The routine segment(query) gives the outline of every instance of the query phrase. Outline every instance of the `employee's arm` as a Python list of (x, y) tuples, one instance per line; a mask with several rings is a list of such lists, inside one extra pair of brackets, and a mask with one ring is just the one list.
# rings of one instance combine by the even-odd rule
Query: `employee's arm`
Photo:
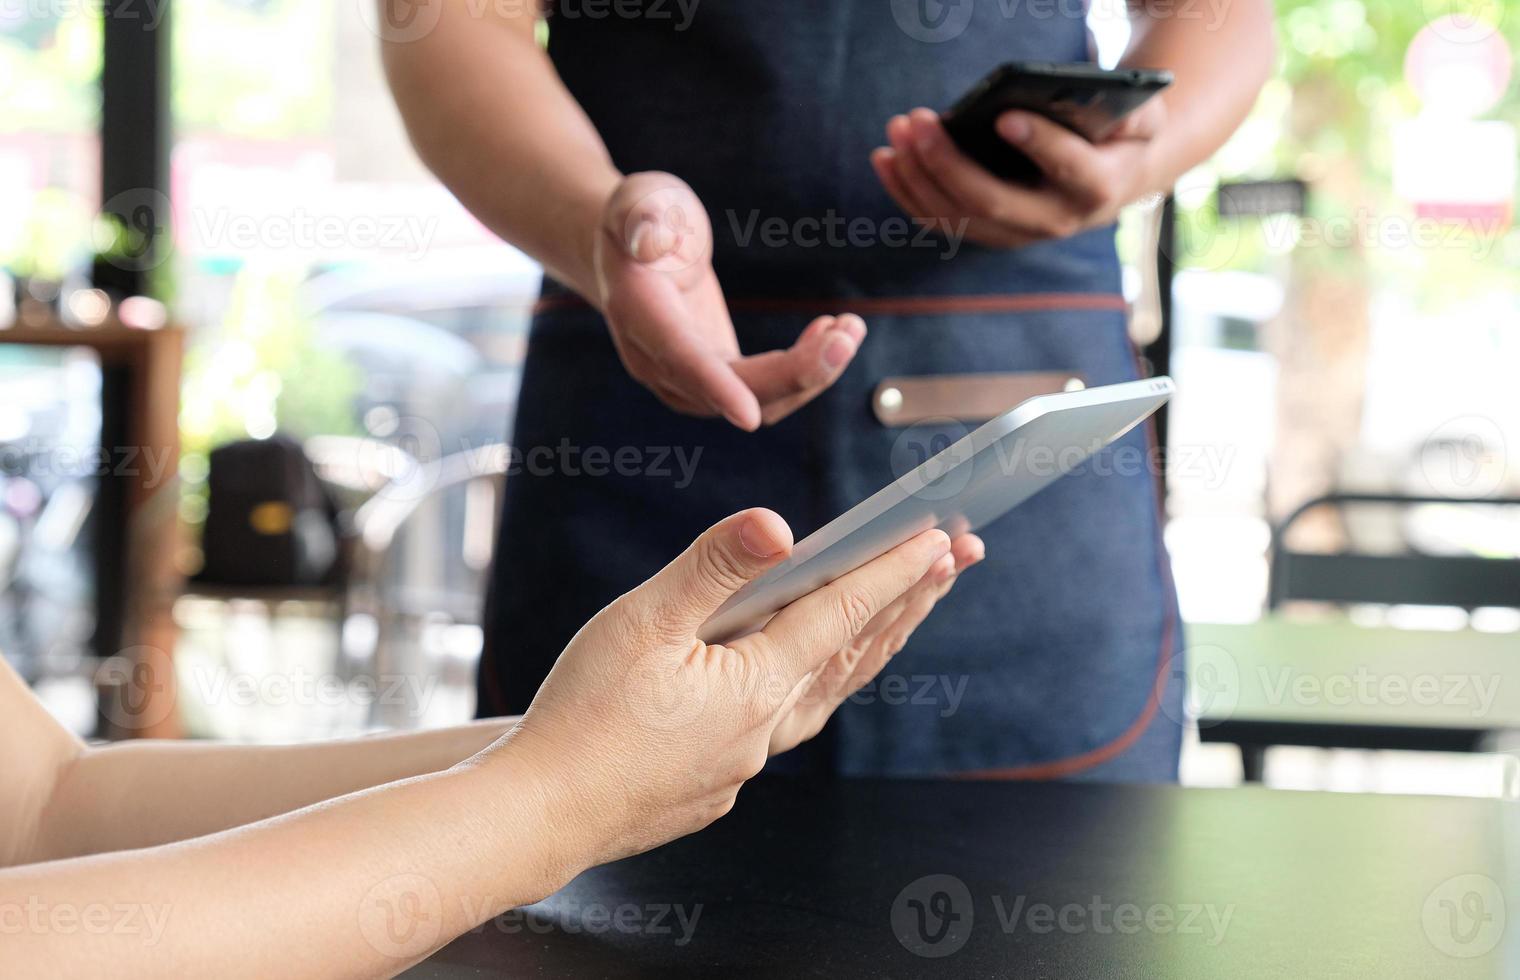
[(1179, 176), (1215, 152), (1246, 116), (1271, 69), (1274, 55), (1272, 9), (1267, 0), (1235, 0), (1214, 10), (1194, 9), (1164, 0), (1130, 0), (1132, 38), (1119, 66), (1170, 69), (1175, 83), (1134, 112), (1115, 135), (1097, 146), (1038, 114), (1011, 110), (997, 120), (997, 132), (1041, 167), (1045, 180), (1037, 187), (1018, 186), (999, 180), (956, 149), (933, 111), (920, 107), (887, 123), (888, 146), (874, 151), (871, 160), (881, 182), (903, 209), (919, 220), (947, 228), (966, 221), (967, 236), (994, 247), (1016, 247), (1045, 239), (1065, 237), (1113, 221), (1120, 208), (1148, 194), (1168, 191)]
[[(586, 114), (566, 89), (534, 35), (537, 12), (532, 2), (496, 4), (460, 0), (441, 0), (437, 23), (414, 37), (414, 30), (382, 31), (386, 74), (413, 143), (425, 163), (488, 228), (537, 259), (555, 279), (570, 287), (605, 315), (620, 357), (630, 374), (674, 410), (690, 415), (720, 415), (746, 431), (780, 419), (818, 395), (840, 376), (863, 340), (866, 326), (856, 317), (819, 317), (789, 347), (742, 357), (722, 292), (711, 264), (713, 242), (710, 221), (700, 200), (682, 180), (667, 173), (620, 174)], [(378, 4), (382, 19), (415, 27), (415, 0), (366, 0)]]

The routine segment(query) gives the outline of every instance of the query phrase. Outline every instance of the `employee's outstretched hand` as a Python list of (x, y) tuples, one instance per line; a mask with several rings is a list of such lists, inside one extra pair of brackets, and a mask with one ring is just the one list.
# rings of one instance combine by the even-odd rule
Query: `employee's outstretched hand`
[(695, 831), (728, 811), (741, 784), (760, 770), (768, 756), (814, 734), (841, 700), (875, 675), (950, 586), (957, 570), (981, 557), (982, 542), (968, 534), (953, 542), (941, 531), (928, 531), (780, 611), (763, 629), (726, 645), (704, 644), (695, 634), (726, 598), (789, 554), (793, 538), (783, 519), (768, 510), (749, 510), (716, 524), (657, 575), (610, 605), (588, 623), (563, 652), (517, 729), (498, 749), (533, 771), (567, 843), (582, 842), (577, 866), (613, 860)]
[(741, 356), (728, 308), (712, 265), (713, 235), (710, 220), (700, 200), (685, 182), (666, 172), (631, 174), (620, 183), (606, 204), (593, 250), (598, 305), (606, 317), (620, 357), (630, 374), (676, 411), (697, 416), (720, 415), (743, 430), (752, 430), (790, 415), (831, 385), (849, 364), (866, 333), (865, 323), (855, 315), (824, 316), (811, 321), (790, 348)]

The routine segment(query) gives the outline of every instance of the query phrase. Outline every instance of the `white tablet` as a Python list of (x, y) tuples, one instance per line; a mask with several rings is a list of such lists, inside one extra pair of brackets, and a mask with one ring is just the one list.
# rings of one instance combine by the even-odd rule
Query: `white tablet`
[(987, 525), (1080, 464), (1090, 455), (1127, 432), (1167, 401), (1175, 389), (1170, 377), (1155, 378), (1033, 397), (971, 432), (798, 543), (786, 560), (739, 591), (706, 622), (699, 634), (706, 642), (724, 642), (761, 628), (775, 612), (925, 530), (937, 527), (954, 536)]

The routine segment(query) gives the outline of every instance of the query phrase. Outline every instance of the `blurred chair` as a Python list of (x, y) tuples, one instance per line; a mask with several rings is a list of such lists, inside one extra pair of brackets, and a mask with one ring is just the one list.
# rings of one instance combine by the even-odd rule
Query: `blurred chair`
[[(447, 455), (435, 461), (414, 463), (362, 503), (354, 513), (348, 600), (349, 619), (345, 624), (344, 658), (350, 669), (364, 673), (383, 686), (398, 678), (416, 680), (408, 689), (413, 695), (431, 696), (440, 682), (473, 692), (473, 673), (479, 653), (480, 617), (484, 573), (488, 570), (495, 541), (496, 517), (509, 458), (506, 444), (495, 443)], [(397, 577), (397, 542), (424, 509), (455, 489), (464, 493), (463, 519), (456, 526), (431, 529), (460, 535), (458, 554), (471, 573), (468, 589), (452, 588), (445, 583), (416, 584)], [(417, 727), (427, 706), (378, 697), (371, 703), (370, 724), (388, 727)], [(440, 540), (423, 541), (428, 551), (455, 553)], [(369, 628), (355, 628), (356, 622), (369, 622)]]
[(1308, 600), (1343, 604), (1356, 603), (1403, 604), (1459, 607), (1469, 611), (1482, 607), (1520, 607), (1520, 559), (1488, 558), (1474, 555), (1321, 553), (1293, 551), (1285, 540), (1294, 523), (1309, 511), (1324, 506), (1367, 505), (1477, 507), (1520, 507), (1520, 498), (1455, 499), (1446, 497), (1359, 493), (1333, 493), (1314, 498), (1294, 510), (1274, 531), (1270, 555), (1268, 607), (1275, 610), (1290, 600)]
[[(291, 632), (293, 619), (307, 624), (293, 633), (315, 644), (309, 669), (330, 672), (351, 690), (369, 682), (376, 693), (356, 719), (364, 727), (414, 727), (426, 722), (422, 706), (397, 696), (433, 697), (440, 684), (472, 693), (483, 582), (495, 540), (495, 519), (508, 458), (507, 447), (499, 442), (461, 451), (433, 460), (420, 460), (393, 444), (365, 437), (318, 436), (302, 444), (318, 474), (342, 501), (342, 576), (328, 585), (300, 587), (208, 586), (189, 583), (181, 594), (189, 600), (215, 600), (225, 612), (218, 627), (199, 630), (203, 636), (221, 635), (215, 660), (232, 656), (227, 618), (259, 607), (271, 631)], [(260, 652), (256, 642), (246, 669), (256, 672), (291, 657), (291, 650)], [(303, 735), (340, 734), (352, 728), (355, 717), (313, 720), (314, 728)], [(444, 507), (450, 493), (463, 493), (462, 506)], [(312, 632), (312, 621), (325, 624), (322, 638)], [(436, 656), (439, 647), (449, 652), (446, 661)]]
[[(1386, 506), (1401, 508), (1435, 505), (1459, 508), (1520, 508), (1520, 498), (1460, 498), (1362, 493), (1332, 493), (1309, 500), (1289, 514), (1272, 533), (1268, 596), (1268, 612), (1279, 613), (1287, 602), (1310, 601), (1341, 605), (1368, 604), (1458, 607), (1468, 611), (1489, 607), (1520, 608), (1520, 558), (1423, 553), (1411, 547), (1399, 553), (1375, 554), (1353, 552), (1319, 553), (1293, 550), (1287, 543), (1290, 530), (1303, 515), (1319, 507)], [(1329, 720), (1309, 722), (1296, 718), (1223, 718), (1199, 729), (1205, 741), (1233, 743), (1239, 747), (1246, 781), (1261, 781), (1266, 748), (1284, 743), (1329, 748), (1396, 749), (1419, 751), (1479, 751), (1491, 743), (1496, 731), (1480, 717), (1458, 729), (1445, 724), (1414, 724), (1391, 713), (1387, 724), (1337, 723)], [(1272, 651), (1274, 662), (1291, 665), (1299, 652), (1292, 650)], [(1516, 666), (1520, 666), (1520, 648), (1516, 649)], [(1305, 673), (1312, 673), (1313, 664), (1305, 664)]]

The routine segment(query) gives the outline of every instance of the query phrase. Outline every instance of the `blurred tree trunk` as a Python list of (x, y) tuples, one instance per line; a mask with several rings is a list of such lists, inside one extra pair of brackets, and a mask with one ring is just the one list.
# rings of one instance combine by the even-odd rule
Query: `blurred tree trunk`
[[(1267, 508), (1275, 524), (1304, 501), (1338, 487), (1342, 461), (1359, 440), (1370, 333), (1370, 282), (1358, 215), (1376, 214), (1376, 203), (1368, 198), (1358, 154), (1309, 156), (1303, 177), (1310, 182), (1310, 222), (1347, 221), (1358, 233), (1346, 244), (1317, 233), (1293, 251), (1284, 312), (1265, 330), (1265, 346), (1278, 363), (1276, 432), (1269, 471)], [(1316, 73), (1297, 82), (1286, 134), (1290, 146), (1311, 147), (1322, 132), (1341, 132), (1356, 141), (1365, 131), (1365, 110), (1336, 78)], [(1326, 509), (1307, 514), (1294, 533), (1293, 546), (1332, 550), (1344, 545), (1346, 535), (1338, 514)], [(1344, 202), (1352, 211), (1340, 216), (1323, 210), (1327, 201)]]

